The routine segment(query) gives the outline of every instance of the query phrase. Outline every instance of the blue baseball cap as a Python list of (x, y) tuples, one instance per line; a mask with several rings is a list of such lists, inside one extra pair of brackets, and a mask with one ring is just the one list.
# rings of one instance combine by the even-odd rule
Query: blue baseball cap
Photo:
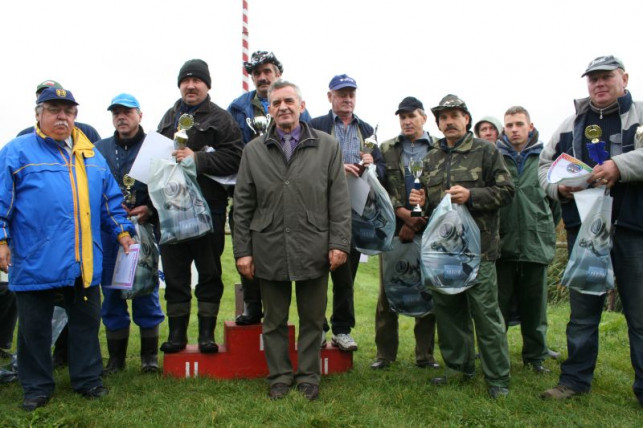
[(50, 87), (43, 90), (40, 94), (37, 99), (37, 104), (49, 101), (56, 101), (69, 103), (74, 105), (78, 105), (71, 92), (71, 91), (61, 88)]
[(343, 74), (341, 75), (337, 75), (332, 78), (329, 84), (329, 90), (337, 90), (348, 87), (357, 89), (357, 85), (355, 80), (347, 75)]
[(115, 106), (123, 106), (129, 108), (135, 108), (140, 109), (140, 105), (136, 98), (128, 93), (122, 93), (117, 95), (112, 99), (111, 103), (107, 109), (107, 110), (111, 111)]

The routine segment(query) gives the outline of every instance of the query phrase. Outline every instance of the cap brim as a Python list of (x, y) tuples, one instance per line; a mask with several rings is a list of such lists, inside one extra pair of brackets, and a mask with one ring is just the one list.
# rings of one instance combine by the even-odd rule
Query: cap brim
[(603, 66), (598, 66), (591, 69), (584, 71), (586, 72), (580, 76), (583, 77), (591, 73), (598, 71), (611, 71), (622, 67), (615, 65), (616, 66), (610, 65), (605, 65)]
[(114, 107), (119, 106), (127, 108), (139, 108), (139, 107), (135, 105), (131, 105), (126, 103), (113, 103), (115, 104), (111, 104), (107, 109), (109, 111), (111, 111)]
[(357, 86), (352, 84), (340, 84), (330, 88), (330, 90), (337, 90), (345, 88), (348, 88), (357, 89)]

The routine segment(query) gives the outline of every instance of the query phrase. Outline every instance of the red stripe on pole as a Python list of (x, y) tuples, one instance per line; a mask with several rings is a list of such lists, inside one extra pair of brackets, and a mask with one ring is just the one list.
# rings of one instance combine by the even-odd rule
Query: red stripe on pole
[[(242, 59), (243, 63), (248, 62), (249, 58), (248, 51), (248, 38), (249, 34), (248, 29), (248, 0), (242, 0), (243, 15), (242, 16)], [(242, 64), (242, 71), (243, 75), (242, 80), (242, 88), (244, 92), (249, 91), (249, 77), (247, 72)]]

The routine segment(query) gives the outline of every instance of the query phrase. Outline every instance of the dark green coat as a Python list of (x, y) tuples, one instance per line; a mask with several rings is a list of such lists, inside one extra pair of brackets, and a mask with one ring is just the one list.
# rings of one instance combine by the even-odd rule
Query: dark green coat
[(556, 235), (554, 222), (550, 206), (551, 202), (543, 188), (539, 185), (538, 172), (539, 157), (544, 143), (537, 141), (537, 133), (533, 132), (535, 136), (519, 155), (510, 144), (502, 139), (498, 140), (497, 146), (504, 158), (505, 164), (513, 179), (516, 191), (512, 202), (500, 210), (500, 218), (501, 258), (505, 261), (515, 261), (548, 264), (552, 261), (555, 254)]
[(430, 150), (424, 161), (424, 171), (421, 181), (426, 191), (427, 199), (425, 212), (432, 212), (440, 202), (449, 188), (457, 184), (470, 190), (470, 198), (466, 205), (480, 230), (481, 238), (481, 259), (487, 261), (495, 261), (499, 256), (499, 209), (511, 201), (515, 189), (510, 175), (506, 168), (500, 153), (493, 144), (481, 139), (474, 138), (472, 133), (468, 132), (454, 148), (449, 149), (444, 138), (439, 140), (434, 146), (436, 150)]
[(235, 187), (234, 202), (234, 255), (237, 259), (244, 256), (253, 256), (256, 278), (274, 281), (298, 281), (318, 278), (329, 272), (328, 251), (333, 248), (349, 253), (351, 236), (351, 208), (340, 146), (336, 139), (301, 122), (300, 142), (287, 163), (273, 124), (265, 134), (252, 140), (244, 149)]

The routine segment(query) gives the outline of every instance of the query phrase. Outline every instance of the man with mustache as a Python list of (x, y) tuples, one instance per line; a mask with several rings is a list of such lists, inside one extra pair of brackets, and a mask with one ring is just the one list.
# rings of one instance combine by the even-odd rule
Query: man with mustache
[[(415, 178), (410, 172), (409, 165), (410, 160), (418, 161), (424, 159), (432, 148), (435, 138), (423, 129), (427, 118), (422, 102), (414, 97), (406, 97), (400, 103), (396, 112), (398, 116), (401, 132), (400, 136), (382, 143), (382, 152), (386, 165), (385, 177), (383, 183), (390, 197), (396, 216), (396, 233), (402, 244), (412, 243), (415, 237), (421, 235), (427, 225), (426, 217), (411, 217), (413, 206), (408, 201), (408, 195), (413, 186)], [(376, 359), (370, 367), (377, 370), (386, 368), (396, 360), (399, 342), (398, 314), (391, 310), (382, 282), (381, 281), (375, 317), (375, 339), (377, 350)], [(429, 314), (415, 319), (414, 337), (416, 342), (415, 351), (416, 366), (423, 368), (440, 368), (434, 357), (435, 315)]]
[(185, 349), (188, 340), (187, 331), (191, 310), (192, 291), (191, 286), (191, 266), (194, 261), (199, 277), (194, 291), (198, 302), (198, 318), (199, 324), (198, 345), (201, 353), (218, 353), (218, 346), (213, 338), (223, 289), (221, 274), (221, 255), (224, 250), (226, 210), (228, 199), (228, 189), (205, 175), (228, 176), (237, 173), (243, 147), (239, 128), (230, 114), (211, 101), (208, 91), (211, 87), (211, 77), (207, 63), (199, 58), (185, 61), (179, 72), (178, 81), (181, 97), (166, 113), (159, 123), (158, 132), (171, 139), (177, 131), (179, 118), (184, 114), (192, 115), (195, 124), (187, 131), (188, 139), (186, 147), (176, 150), (173, 154), (179, 163), (187, 157), (193, 157), (196, 167), (198, 185), (209, 206), (213, 222), (214, 231), (196, 239), (170, 244), (161, 245), (161, 258), (165, 275), (166, 287), (167, 314), (169, 322), (169, 339), (161, 345), (162, 352), (175, 353)]
[[(562, 153), (568, 153), (594, 168), (587, 181), (597, 186), (604, 186), (613, 198), (612, 219), (612, 246), (611, 255), (615, 278), (628, 328), (631, 361), (635, 375), (633, 391), (639, 403), (643, 406), (643, 265), (642, 261), (643, 252), (643, 103), (635, 101), (627, 88), (629, 77), (621, 60), (612, 55), (598, 57), (591, 61), (582, 75), (586, 80), (589, 97), (575, 100), (576, 113), (563, 122), (540, 154), (539, 177), (541, 185), (550, 197), (561, 201), (562, 215), (567, 235), (568, 251), (572, 250), (580, 229), (581, 223), (574, 195), (583, 188), (547, 183), (547, 173), (552, 162)], [(606, 295), (585, 294), (570, 288), (570, 319), (566, 329), (568, 356), (562, 365), (558, 385), (543, 392), (541, 398), (561, 400), (590, 392), (599, 351), (599, 328)], [(607, 157), (601, 164), (587, 152), (591, 139), (584, 134), (587, 126), (596, 125), (601, 129)]]
[(50, 351), (52, 336), (51, 322), (56, 294), (62, 293), (69, 321), (69, 374), (73, 390), (87, 398), (100, 398), (108, 393), (101, 380), (102, 362), (98, 337), (100, 322), (100, 282), (102, 266), (101, 228), (113, 242), (118, 241), (126, 253), (133, 242), (129, 234), (134, 232), (121, 205), (123, 198), (104, 158), (82, 132), (74, 126), (78, 105), (70, 91), (48, 87), (38, 97), (36, 109), (37, 125), (34, 133), (14, 138), (0, 152), (0, 271), (9, 272), (9, 288), (16, 293), (19, 320), (18, 339), (19, 376), (24, 392), (23, 410), (32, 411), (47, 404), (54, 391), (53, 365)]
[[(274, 120), (267, 133), (251, 141), (244, 150), (235, 190), (234, 254), (239, 272), (248, 279), (257, 278), (260, 284), (264, 305), (263, 338), (268, 369), (269, 395), (271, 399), (283, 399), (293, 385), (310, 401), (318, 398), (321, 373), (320, 347), (327, 297), (328, 274), (343, 264), (350, 249), (350, 205), (340, 146), (337, 141), (325, 133), (315, 130), (299, 118), (305, 107), (299, 88), (292, 83), (278, 80), (269, 89), (269, 111)], [(288, 318), (293, 280), (295, 284), (298, 314), (300, 320), (297, 345), (298, 365), (296, 374), (289, 356)]]
[[(268, 90), (271, 84), (281, 77), (283, 70), (283, 65), (272, 52), (262, 51), (256, 51), (251, 56), (250, 61), (243, 64), (246, 71), (250, 76), (256, 89), (243, 94), (231, 102), (227, 110), (233, 117), (238, 124), (241, 131), (244, 145), (260, 134), (253, 130), (247, 122), (248, 119), (252, 119), (269, 116), (268, 105)], [(241, 276), (244, 305), (244, 311), (235, 320), (236, 324), (241, 325), (257, 324), (261, 322), (262, 312), (261, 292), (257, 281)], [(301, 114), (301, 121), (310, 122), (310, 115), (305, 109)], [(233, 206), (229, 215), (231, 230), (234, 230), (233, 219)]]
[[(111, 171), (124, 194), (129, 193), (130, 197), (124, 201), (123, 207), (129, 216), (136, 216), (138, 224), (151, 223), (156, 230), (158, 226), (158, 216), (151, 202), (146, 185), (138, 181), (128, 185), (125, 181), (142, 145), (146, 135), (140, 123), (143, 116), (138, 100), (130, 94), (122, 93), (114, 97), (107, 109), (112, 114), (112, 122), (115, 128), (113, 136), (96, 142), (96, 147), (106, 159)], [(104, 298), (101, 310), (101, 315), (105, 328), (109, 358), (104, 373), (109, 374), (124, 370), (130, 330), (130, 319), (127, 302), (121, 296), (121, 290), (102, 288)], [(134, 297), (132, 301), (132, 314), (134, 322), (140, 327), (140, 343), (141, 371), (145, 373), (156, 373), (159, 369), (157, 356), (159, 332), (159, 324), (165, 319), (160, 305), (157, 285), (156, 289), (150, 294)], [(102, 286), (111, 285), (117, 255), (118, 247), (109, 243), (103, 233), (103, 273)]]
[(476, 284), (457, 294), (444, 294), (437, 290), (433, 292), (440, 350), (447, 368), (445, 376), (433, 378), (432, 383), (439, 385), (447, 382), (453, 373), (458, 373), (466, 379), (473, 378), (475, 367), (474, 336), (473, 320), (482, 367), (490, 396), (495, 399), (509, 394), (510, 367), (504, 321), (499, 308), (495, 262), (499, 255), (499, 209), (511, 201), (515, 190), (511, 177), (496, 146), (488, 141), (475, 138), (470, 130), (472, 121), (470, 113), (464, 101), (454, 95), (450, 94), (442, 98), (438, 106), (432, 108), (438, 127), (445, 137), (434, 144), (434, 150), (430, 151), (425, 161), (430, 167), (421, 178), (423, 189), (411, 191), (409, 199), (412, 204), (421, 204), (427, 213), (436, 208), (446, 193), (450, 193), (452, 203), (466, 206), (480, 229), (481, 259)]
[[(312, 127), (330, 134), (338, 140), (342, 149), (345, 173), (358, 177), (360, 173), (359, 163), (366, 167), (375, 162), (379, 178), (383, 177), (385, 167), (379, 148), (375, 147), (372, 151), (366, 151), (364, 147), (364, 140), (372, 136), (374, 131), (372, 126), (357, 117), (354, 113), (357, 86), (355, 80), (346, 74), (333, 76), (329, 84), (328, 99), (331, 104), (331, 109), (327, 115), (314, 118), (311, 122)], [(356, 351), (358, 346), (350, 333), (355, 324), (354, 301), (354, 282), (358, 268), (361, 254), (351, 242), (351, 250), (347, 262), (331, 273), (333, 284), (333, 309), (331, 319), (333, 333), (332, 340), (333, 345), (344, 351)], [(329, 326), (325, 320), (324, 330), (328, 332)]]

